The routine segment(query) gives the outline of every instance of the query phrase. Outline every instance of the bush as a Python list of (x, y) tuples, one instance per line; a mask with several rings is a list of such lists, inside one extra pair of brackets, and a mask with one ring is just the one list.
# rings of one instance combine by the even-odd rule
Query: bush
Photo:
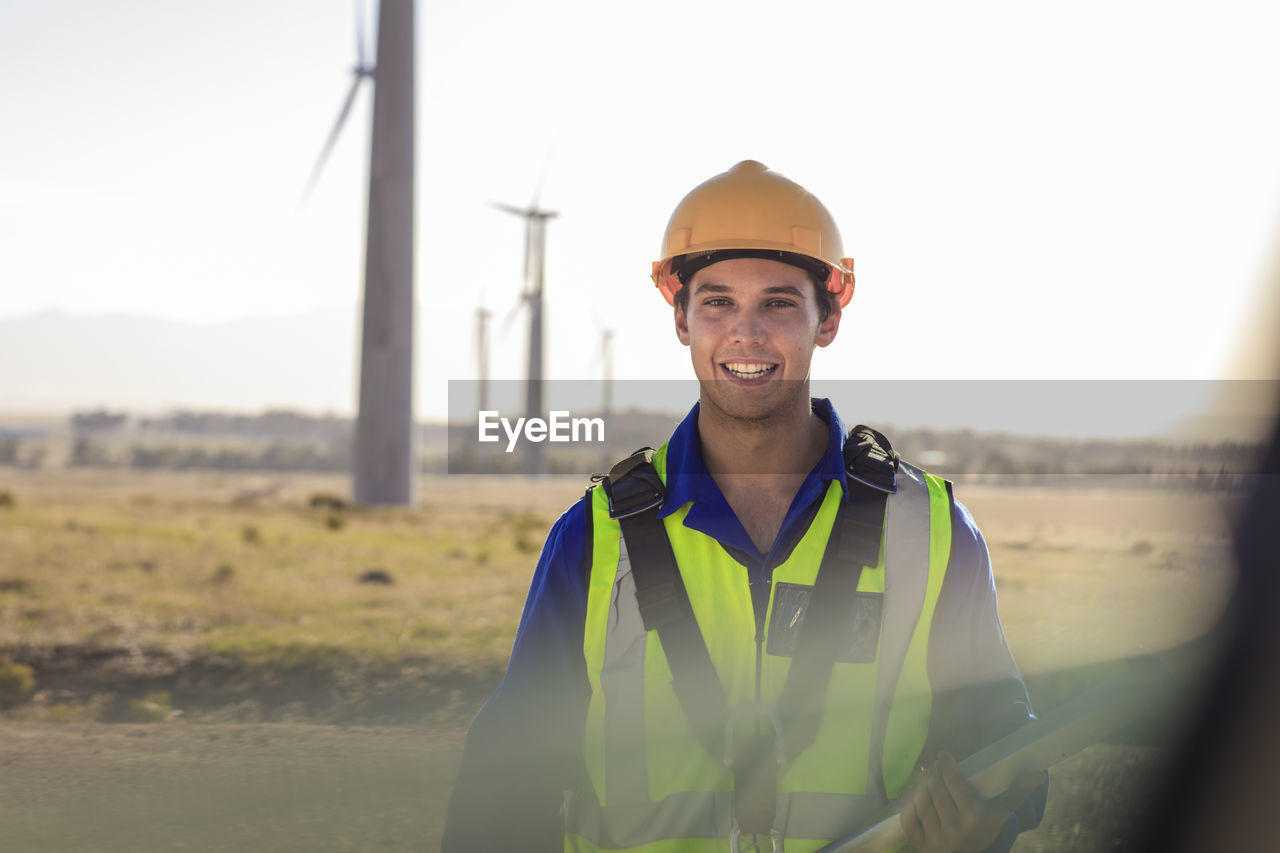
[(309, 507), (313, 509), (342, 511), (347, 508), (347, 504), (345, 500), (338, 496), (327, 492), (318, 492), (311, 495), (308, 502)]
[(6, 707), (18, 704), (34, 691), (35, 685), (34, 670), (26, 664), (0, 660), (0, 707)]
[(91, 711), (85, 706), (70, 702), (63, 702), (50, 705), (41, 710), (36, 717), (40, 722), (70, 724), (90, 721), (92, 717)]
[(134, 722), (164, 722), (172, 719), (179, 714), (173, 708), (170, 694), (166, 691), (158, 691), (147, 694), (144, 698), (129, 700), (129, 719)]
[(232, 564), (224, 562), (218, 565), (214, 570), (210, 577), (210, 582), (214, 584), (221, 585), (231, 582), (234, 578), (236, 573), (235, 568)]
[(0, 508), (13, 508), (16, 504), (16, 500), (12, 492), (7, 490), (0, 491)]
[(394, 582), (394, 578), (389, 572), (384, 569), (378, 568), (371, 568), (362, 573), (358, 579), (358, 583), (365, 584), (373, 584), (392, 585)]

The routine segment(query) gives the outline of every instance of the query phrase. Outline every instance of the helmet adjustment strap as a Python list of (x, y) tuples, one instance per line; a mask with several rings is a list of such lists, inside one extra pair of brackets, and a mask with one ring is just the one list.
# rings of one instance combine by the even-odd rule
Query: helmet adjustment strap
[(825, 287), (831, 271), (829, 266), (824, 262), (801, 254), (769, 249), (725, 249), (687, 255), (677, 258), (673, 264), (673, 271), (682, 285), (687, 285), (695, 273), (708, 266), (721, 261), (739, 258), (755, 258), (776, 261), (800, 268), (809, 274), (820, 286)]

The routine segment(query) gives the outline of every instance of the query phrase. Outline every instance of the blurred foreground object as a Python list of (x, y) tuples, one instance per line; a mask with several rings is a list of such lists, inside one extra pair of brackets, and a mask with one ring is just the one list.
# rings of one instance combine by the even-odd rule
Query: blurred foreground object
[[(1043, 771), (1120, 730), (1154, 716), (1162, 716), (1185, 702), (1185, 690), (1201, 685), (1205, 659), (1216, 646), (1213, 634), (1163, 654), (1133, 659), (1122, 672), (1084, 692), (960, 762), (961, 773), (987, 800), (1001, 795), (1026, 774)], [(874, 853), (889, 850), (908, 842), (899, 820), (900, 801), (893, 802), (863, 830), (820, 849), (819, 853)]]
[(1274, 849), (1275, 804), (1280, 785), (1280, 633), (1276, 610), (1280, 603), (1280, 523), (1280, 423), (1278, 419), (1257, 483), (1237, 525), (1236, 544), (1239, 578), (1223, 620), (1226, 643), (1215, 673), (1206, 683), (1203, 702), (1193, 729), (1151, 814), (1137, 849), (1149, 851), (1180, 851)]

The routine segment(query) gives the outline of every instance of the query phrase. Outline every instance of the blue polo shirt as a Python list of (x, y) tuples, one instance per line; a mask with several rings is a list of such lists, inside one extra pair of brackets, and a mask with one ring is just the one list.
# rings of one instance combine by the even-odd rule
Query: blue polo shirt
[[(498, 849), (563, 850), (562, 792), (579, 788), (587, 777), (581, 749), (589, 691), (583, 649), (591, 539), (588, 503), (584, 497), (561, 516), (550, 531), (535, 571), (505, 678), (471, 724), (448, 816), (442, 848), (446, 853)], [(1026, 691), (1007, 646), (998, 618), (994, 583), (987, 546), (968, 511), (956, 501), (949, 564), (931, 628), (927, 667), (935, 698), (922, 762), (929, 764), (941, 749), (961, 759), (1026, 722), (1031, 713)], [(830, 426), (826, 452), (800, 485), (774, 542), (765, 554), (756, 547), (708, 471), (702, 457), (696, 404), (667, 441), (667, 496), (659, 514), (664, 517), (691, 503), (683, 525), (716, 538), (748, 571), (758, 614), (764, 611), (773, 568), (785, 561), (807, 526), (832, 479), (846, 485), (842, 450), (847, 431), (827, 399), (814, 399), (812, 410)], [(991, 851), (1007, 851), (1018, 833), (1036, 826), (1043, 814), (1047, 785), (1037, 790), (1011, 817)]]

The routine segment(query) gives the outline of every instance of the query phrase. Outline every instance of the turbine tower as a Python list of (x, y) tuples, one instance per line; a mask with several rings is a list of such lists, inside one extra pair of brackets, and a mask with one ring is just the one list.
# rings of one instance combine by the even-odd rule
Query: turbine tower
[(413, 426), (414, 286), (414, 0), (380, 0), (375, 68), (365, 62), (363, 11), (357, 2), (357, 57), (353, 82), (311, 176), (308, 192), (321, 173), (364, 79), (375, 81), (370, 156), (359, 396), (354, 445), (353, 497), (357, 504), (409, 505), (413, 503), (416, 471)]
[[(535, 199), (527, 209), (499, 203), (492, 203), (498, 209), (525, 219), (526, 231), (524, 265), (525, 287), (520, 298), (529, 311), (529, 323), (525, 418), (545, 418), (546, 414), (542, 397), (543, 385), (543, 302), (545, 266), (545, 228), (547, 220), (558, 216), (556, 212), (540, 209)], [(523, 445), (526, 452), (526, 474), (530, 476), (544, 476), (548, 471), (542, 443), (530, 442)]]

